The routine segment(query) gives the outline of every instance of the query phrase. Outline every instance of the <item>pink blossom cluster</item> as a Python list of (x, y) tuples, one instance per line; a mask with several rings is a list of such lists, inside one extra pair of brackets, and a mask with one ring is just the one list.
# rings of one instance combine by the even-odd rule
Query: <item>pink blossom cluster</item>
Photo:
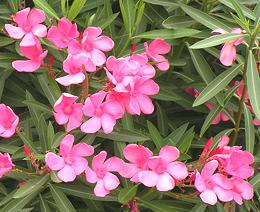
[(241, 146), (227, 146), (229, 141), (229, 136), (223, 135), (218, 145), (216, 150), (210, 151), (212, 144), (212, 139), (209, 140), (203, 152), (206, 153), (207, 151), (207, 161), (200, 172), (198, 171), (196, 172), (195, 185), (196, 189), (201, 193), (200, 196), (203, 202), (213, 205), (217, 203), (217, 199), (224, 202), (228, 202), (232, 200), (241, 205), (243, 202), (243, 200), (248, 200), (253, 198), (253, 188), (251, 184), (245, 181), (254, 174), (254, 170), (252, 166), (251, 166), (254, 162), (254, 158), (252, 154), (246, 151), (241, 150)]

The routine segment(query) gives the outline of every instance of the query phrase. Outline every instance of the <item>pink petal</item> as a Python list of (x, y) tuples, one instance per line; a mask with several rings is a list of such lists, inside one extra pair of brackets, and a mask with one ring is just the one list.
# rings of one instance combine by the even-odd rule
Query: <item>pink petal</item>
[(82, 125), (82, 115), (83, 117), (82, 110), (81, 112), (80, 110), (81, 114), (77, 113), (73, 113), (69, 118), (68, 124), (66, 130), (68, 132), (77, 128), (80, 127), (81, 123)]
[(155, 172), (151, 171), (141, 171), (140, 173), (139, 171), (138, 177), (139, 181), (144, 184), (144, 185), (148, 187), (152, 187), (156, 186), (158, 182), (158, 178), (159, 178), (158, 176)]
[(111, 192), (105, 188), (103, 180), (98, 180), (98, 181), (94, 189), (94, 191), (95, 195), (100, 197), (104, 197)]
[(225, 34), (226, 32), (226, 31), (220, 28), (218, 28), (212, 31), (212, 33), (214, 33)]
[(214, 125), (218, 124), (221, 120), (221, 114), (219, 113), (212, 122), (211, 124)]
[(120, 172), (119, 173), (122, 177), (127, 178), (131, 178), (139, 172), (140, 170), (137, 166), (136, 164), (127, 163), (123, 163), (122, 169), (118, 171)]
[(28, 15), (30, 11), (30, 8), (28, 7), (24, 9), (17, 12), (14, 18), (14, 21), (19, 25), (17, 26), (22, 27), (26, 24), (28, 24), (27, 19)]
[(220, 201), (227, 202), (231, 201), (233, 198), (233, 191), (229, 190), (230, 191), (220, 188), (222, 187), (215, 186), (213, 189), (217, 196)]
[(36, 46), (37, 42), (36, 40), (38, 39), (30, 32), (31, 33), (26, 33), (21, 42), (20, 41), (20, 46)]
[(88, 162), (85, 158), (81, 157), (75, 157), (74, 155), (73, 160), (73, 162), (71, 166), (73, 168), (76, 175), (79, 175), (85, 171), (88, 166)]
[(152, 114), (154, 110), (154, 106), (151, 100), (148, 96), (140, 94), (137, 97), (140, 109), (144, 114)]
[(30, 12), (28, 16), (28, 19), (31, 25), (33, 26), (37, 24), (43, 23), (45, 20), (45, 15), (44, 11), (41, 10), (36, 8), (33, 8)]
[(85, 79), (85, 75), (82, 73), (78, 73), (74, 75), (67, 75), (63, 77), (58, 78), (54, 79), (60, 84), (64, 86), (67, 86), (74, 85), (82, 83)]
[(232, 181), (231, 181), (225, 176), (219, 173), (214, 174), (211, 178), (211, 181), (218, 185), (220, 187), (224, 189), (227, 189), (228, 190), (233, 188), (233, 184)]
[(255, 126), (259, 126), (260, 124), (260, 120), (259, 120), (256, 118), (254, 118), (253, 123)]
[(107, 173), (106, 173), (105, 177), (104, 175), (103, 181), (105, 189), (111, 191), (109, 190), (113, 190), (115, 189), (119, 186), (120, 182), (118, 178), (118, 177), (113, 174), (109, 172)]
[(88, 58), (86, 61), (85, 65), (84, 63), (87, 72), (95, 72), (96, 70), (96, 66), (93, 62), (91, 58)]
[(56, 122), (58, 123), (56, 124), (62, 125), (68, 122), (69, 118), (69, 116), (65, 114), (61, 113), (56, 113), (54, 112), (53, 114)]
[(90, 98), (95, 107), (98, 107), (96, 108), (100, 107), (100, 106), (104, 100), (106, 96), (106, 92), (102, 91), (98, 91), (100, 92), (94, 94), (90, 96)]
[(68, 45), (68, 53), (71, 54), (76, 54), (81, 53), (81, 45), (77, 40), (73, 39), (72, 39)]
[(129, 144), (123, 149), (123, 153), (126, 159), (131, 162), (134, 163), (139, 163), (143, 164), (147, 162), (149, 157), (153, 156), (152, 155), (152, 152), (147, 148), (143, 146), (134, 144)]
[(159, 85), (152, 80), (149, 79), (147, 80), (138, 87), (138, 91), (143, 94), (148, 95), (154, 95), (158, 94), (160, 87), (159, 89)]
[(101, 51), (97, 49), (93, 49), (91, 53), (90, 52), (91, 58), (91, 59), (96, 66), (101, 66), (106, 62), (106, 58), (105, 54)]
[(103, 164), (107, 156), (107, 155), (106, 151), (101, 151), (100, 153), (93, 157), (92, 163), (92, 167), (94, 170), (101, 169), (104, 167)]
[(16, 39), (21, 39), (24, 35), (25, 33), (22, 28), (14, 26), (10, 24), (5, 24), (5, 29), (11, 38)]
[(91, 145), (81, 142), (79, 143), (74, 146), (73, 146), (72, 150), (72, 154), (75, 155), (83, 157), (91, 156), (94, 152), (94, 148)]
[(89, 40), (92, 40), (97, 37), (102, 33), (102, 29), (99, 27), (87, 27), (84, 31), (83, 33), (83, 37), (87, 36), (88, 41)]
[(62, 169), (65, 165), (63, 158), (51, 152), (50, 152), (45, 155), (45, 161), (48, 166), (51, 170), (57, 171)]
[(106, 36), (99, 36), (99, 37), (95, 39), (93, 43), (93, 47), (102, 51), (109, 51), (113, 49), (114, 45), (114, 43), (112, 39)]
[(181, 162), (173, 162), (169, 164), (168, 163), (167, 170), (174, 178), (174, 179), (181, 180), (185, 179), (188, 175), (188, 170), (185, 164)]
[(217, 160), (213, 160), (205, 164), (202, 170), (201, 175), (202, 177), (206, 179), (211, 177), (216, 170), (219, 164)]
[(159, 166), (163, 164), (164, 166), (164, 161), (162, 161), (162, 157), (158, 156), (151, 156), (153, 157), (149, 157), (148, 160), (148, 167), (153, 170), (156, 170)]
[(194, 183), (196, 189), (200, 192), (202, 192), (206, 190), (207, 189), (203, 178), (202, 177), (198, 171), (196, 174), (195, 183), (195, 185)]
[(21, 72), (34, 72), (38, 69), (40, 68), (41, 64), (41, 63), (37, 61), (27, 60), (17, 60), (12, 62), (12, 66), (16, 71)]
[(162, 157), (165, 162), (169, 163), (176, 160), (178, 157), (179, 159), (180, 154), (179, 150), (175, 147), (169, 146), (166, 146), (162, 147), (159, 153), (159, 156)]
[(103, 114), (101, 118), (101, 122), (102, 128), (105, 134), (108, 134), (112, 132), (114, 127), (116, 123), (115, 117), (114, 119), (111, 115), (107, 114)]
[(140, 115), (141, 113), (140, 107), (138, 102), (137, 98), (133, 97), (130, 97), (129, 103), (125, 105), (126, 109), (128, 113), (133, 114)]
[(91, 117), (95, 116), (95, 110), (96, 110), (95, 106), (92, 102), (90, 98), (87, 98), (85, 101), (83, 108), (83, 112), (85, 116), (87, 116)]
[(68, 42), (65, 39), (65, 37), (59, 30), (56, 26), (53, 26), (49, 28), (47, 36), (47, 39), (51, 42), (58, 48), (64, 48), (68, 46)]
[(170, 65), (168, 60), (163, 56), (159, 55), (155, 55), (156, 61), (157, 62), (159, 62), (159, 64), (156, 64), (157, 68), (162, 71), (167, 71), (169, 69)]
[(86, 179), (87, 182), (92, 183), (96, 183), (98, 180), (98, 178), (96, 174), (91, 168), (87, 167), (85, 171)]
[(74, 136), (70, 134), (66, 135), (62, 140), (60, 146), (60, 152), (63, 158), (66, 158), (70, 153), (71, 152), (74, 141)]
[(91, 118), (81, 125), (81, 131), (87, 133), (96, 133), (101, 127), (101, 119), (97, 117), (93, 117)]
[(104, 166), (105, 166), (107, 171), (111, 172), (115, 171), (113, 172), (118, 172), (122, 169), (123, 165), (123, 160), (115, 156), (113, 157), (112, 157), (108, 159), (104, 162)]
[(220, 55), (220, 61), (223, 65), (227, 66), (231, 66), (236, 59), (236, 50), (235, 46), (231, 43), (227, 42), (227, 44), (226, 42), (221, 50)]
[(170, 52), (171, 48), (171, 47), (165, 40), (158, 38), (157, 38), (151, 42), (149, 46), (149, 51), (151, 51), (156, 54), (166, 54)]
[(175, 183), (172, 177), (167, 173), (164, 173), (159, 175), (158, 180), (156, 187), (158, 191), (167, 191), (171, 190), (175, 187)]
[(59, 171), (57, 175), (58, 175), (59, 179), (65, 182), (72, 182), (76, 179), (76, 175), (73, 168), (71, 166), (65, 165), (64, 168), (63, 168)]
[(33, 25), (32, 32), (35, 36), (41, 37), (45, 37), (47, 34), (47, 27), (45, 25), (41, 24), (36, 24), (34, 27)]
[(116, 119), (122, 118), (122, 117), (124, 114), (124, 110), (121, 105), (121, 104), (115, 101), (108, 101), (103, 104), (103, 111), (106, 113), (110, 114)]
[(238, 180), (236, 184), (235, 182), (235, 185), (240, 192), (241, 190), (241, 195), (245, 200), (249, 200), (253, 198), (254, 194), (253, 187), (251, 184), (246, 181), (242, 180)]
[(228, 145), (229, 141), (229, 137), (227, 135), (223, 135), (220, 137), (220, 141), (217, 147), (220, 147), (221, 148)]
[(209, 190), (206, 190), (200, 194), (200, 199), (201, 197), (202, 201), (211, 205), (215, 205), (217, 202), (217, 197), (215, 193), (213, 191)]

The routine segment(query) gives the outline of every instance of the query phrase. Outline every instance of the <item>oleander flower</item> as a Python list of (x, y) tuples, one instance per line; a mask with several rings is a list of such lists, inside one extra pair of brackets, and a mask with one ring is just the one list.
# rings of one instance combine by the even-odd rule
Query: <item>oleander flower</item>
[(12, 162), (10, 155), (7, 153), (0, 153), (0, 178), (4, 176), (6, 174), (12, 170), (15, 165)]

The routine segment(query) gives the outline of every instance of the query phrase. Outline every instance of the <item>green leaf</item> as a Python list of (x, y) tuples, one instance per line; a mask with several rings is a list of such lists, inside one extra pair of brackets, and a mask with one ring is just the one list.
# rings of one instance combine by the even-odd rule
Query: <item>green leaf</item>
[(164, 20), (162, 24), (165, 28), (170, 29), (176, 29), (189, 27), (195, 23), (197, 23), (194, 20), (187, 16), (171, 16), (169, 17), (165, 20)]
[(64, 17), (67, 17), (67, 9), (68, 5), (67, 4), (67, 0), (61, 0), (60, 3), (61, 3), (61, 7), (62, 13)]
[(54, 133), (55, 135), (54, 130), (52, 123), (50, 122), (49, 122), (47, 130), (47, 145), (49, 150), (50, 148), (51, 150), (54, 139)]
[(52, 114), (52, 109), (44, 104), (41, 103), (37, 101), (33, 100), (29, 101), (31, 100), (26, 100), (22, 102), (28, 106), (30, 106), (36, 108), (36, 109), (47, 113)]
[(176, 146), (177, 142), (178, 144), (180, 140), (184, 134), (187, 129), (189, 123), (186, 123), (184, 124), (175, 130), (169, 135), (164, 139), (165, 144), (169, 145)]
[(163, 39), (175, 39), (185, 37), (191, 37), (194, 35), (198, 34), (200, 31), (193, 29), (162, 29), (160, 30), (154, 30), (146, 32), (143, 33), (135, 36), (132, 38), (141, 38), (150, 39), (154, 39), (158, 37), (162, 38)]
[(255, 191), (256, 189), (260, 188), (260, 173), (257, 174), (257, 175), (253, 177), (250, 181), (250, 183), (254, 188)]
[(6, 46), (15, 42), (15, 40), (5, 36), (0, 36), (0, 47), (2, 47)]
[(157, 150), (160, 150), (163, 145), (164, 147), (164, 143), (163, 139), (158, 130), (150, 121), (147, 121), (147, 124), (150, 135), (153, 141), (156, 146)]
[(219, 28), (226, 30), (224, 31), (229, 31), (230, 29), (229, 27), (222, 22), (203, 12), (193, 7), (188, 6), (183, 4), (181, 4), (181, 7), (183, 11), (195, 20), (207, 27), (213, 30)]
[(59, 210), (63, 212), (76, 212), (76, 211), (69, 199), (66, 196), (60, 189), (55, 186), (51, 184), (49, 184), (49, 186), (53, 199), (54, 199)]
[(215, 35), (200, 41), (196, 43), (189, 47), (192, 49), (197, 49), (206, 48), (218, 45), (223, 43), (226, 42), (240, 38), (247, 36), (247, 35), (242, 34), (230, 33), (224, 33), (226, 34)]
[(188, 151), (190, 147), (193, 140), (195, 134), (194, 129), (194, 127), (193, 127), (189, 129), (184, 135), (180, 142), (178, 142), (176, 146), (177, 146), (177, 147), (180, 151), (182, 153), (186, 154)]
[(106, 29), (108, 26), (109, 30), (113, 30), (109, 28), (111, 27), (113, 21), (117, 18), (120, 13), (116, 13), (114, 14), (110, 15), (112, 16), (107, 17), (101, 22), (100, 26), (102, 29)]
[(117, 198), (111, 195), (104, 197), (98, 197), (94, 194), (92, 190), (85, 186), (79, 185), (59, 184), (61, 185), (56, 185), (57, 189), (58, 188), (65, 193), (69, 195), (75, 196), (80, 198), (93, 200), (102, 201), (117, 201)]
[(208, 205), (204, 203), (200, 203), (198, 204), (192, 208), (192, 211), (195, 212), (204, 212), (206, 210), (207, 206)]
[(255, 138), (255, 131), (253, 123), (252, 115), (249, 109), (248, 109), (246, 104), (244, 104), (244, 111), (245, 131), (246, 149), (248, 151), (253, 154), (254, 150)]
[(170, 7), (174, 6), (178, 6), (178, 3), (176, 3), (172, 0), (145, 0), (143, 1), (151, 4), (152, 4), (164, 6), (168, 6)]
[(125, 188), (120, 190), (118, 197), (119, 202), (123, 204), (125, 204), (134, 198), (136, 194), (138, 188), (138, 184), (137, 184), (135, 185), (134, 185), (130, 187)]
[(36, 7), (37, 7), (41, 9), (49, 15), (54, 18), (59, 19), (59, 18), (57, 14), (54, 9), (50, 6), (46, 0), (33, 0), (34, 3)]
[(48, 204), (43, 198), (41, 194), (39, 194), (40, 206), (41, 212), (51, 212), (50, 208), (49, 208)]
[(47, 129), (47, 124), (43, 115), (42, 113), (39, 120), (39, 124), (37, 130), (39, 135), (40, 143), (41, 141), (41, 146), (43, 151), (47, 151), (48, 147)]
[(250, 49), (247, 64), (247, 84), (250, 102), (251, 102), (254, 112), (257, 118), (260, 119), (260, 98), (259, 94), (260, 88), (260, 81), (259, 74), (257, 69), (257, 65), (253, 54), (251, 50)]
[(43, 187), (48, 181), (50, 178), (48, 173), (47, 175), (38, 177), (36, 177), (32, 180), (28, 182), (17, 190), (13, 197), (13, 198), (17, 199), (18, 198), (22, 198), (30, 194), (37, 192), (43, 188)]
[(24, 134), (26, 133), (21, 132), (17, 132), (17, 134), (20, 138), (24, 144), (25, 145), (34, 153), (38, 153), (38, 151), (35, 147), (35, 146), (31, 140)]
[(74, 0), (69, 10), (68, 14), (67, 18), (68, 16), (68, 20), (69, 18), (71, 21), (75, 19), (80, 12), (81, 10), (84, 6), (87, 1), (88, 0)]
[(120, 8), (124, 23), (126, 29), (129, 35), (130, 38), (132, 35), (134, 23), (135, 18), (136, 14), (135, 5), (133, 0), (119, 0), (119, 2)]
[(193, 107), (200, 105), (212, 98), (221, 91), (225, 89), (225, 88), (236, 75), (240, 72), (242, 64), (238, 65), (236, 65), (228, 69), (224, 72), (219, 75), (212, 81), (208, 84), (208, 85), (200, 94), (196, 99), (194, 102)]
[(242, 9), (241, 5), (242, 6), (237, 0), (230, 0), (237, 14), (241, 21), (246, 21), (246, 19), (243, 13)]

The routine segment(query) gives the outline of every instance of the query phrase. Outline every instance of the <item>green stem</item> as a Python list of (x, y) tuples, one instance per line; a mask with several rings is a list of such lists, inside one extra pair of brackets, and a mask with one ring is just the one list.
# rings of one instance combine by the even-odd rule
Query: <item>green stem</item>
[(247, 68), (248, 63), (247, 63), (249, 55), (249, 51), (253, 49), (255, 38), (260, 28), (260, 26), (259, 24), (257, 28), (251, 36), (250, 39), (249, 45), (247, 49), (244, 65), (243, 74), (243, 82), (244, 82), (243, 86), (243, 90), (241, 98), (239, 102), (239, 108), (235, 118), (235, 124), (234, 133), (231, 140), (230, 145), (232, 146), (236, 144), (238, 138), (239, 128), (241, 120), (243, 108), (244, 102), (246, 96), (247, 86), (247, 80), (246, 76)]

